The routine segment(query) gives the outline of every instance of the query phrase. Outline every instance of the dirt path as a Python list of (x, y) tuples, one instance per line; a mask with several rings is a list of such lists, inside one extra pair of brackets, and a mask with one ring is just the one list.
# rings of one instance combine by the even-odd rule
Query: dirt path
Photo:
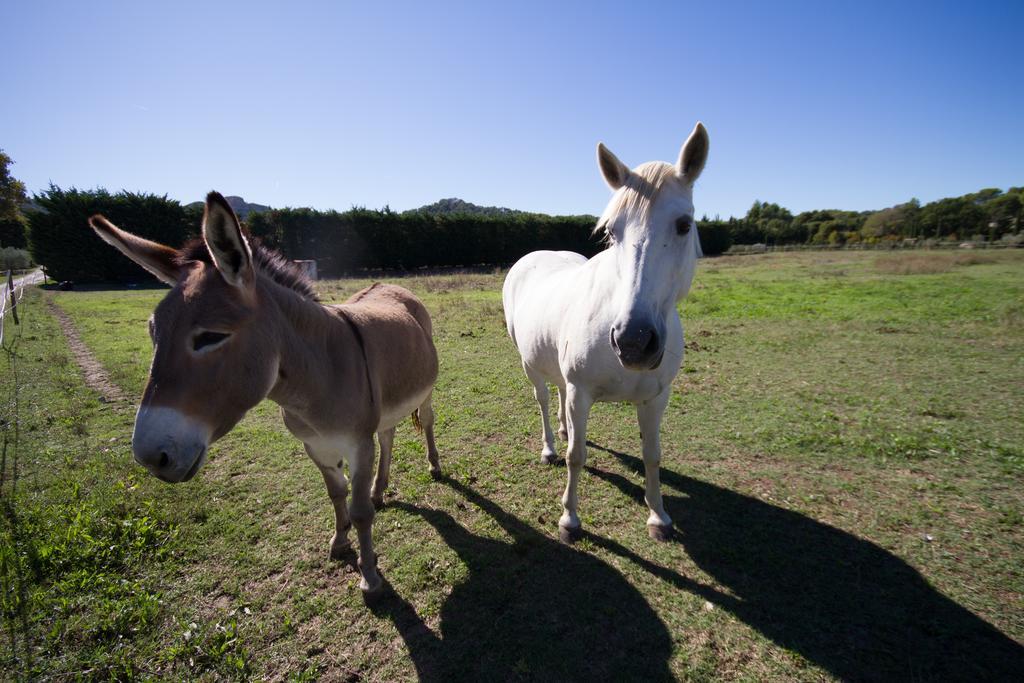
[(100, 362), (82, 341), (72, 320), (54, 301), (51, 297), (47, 297), (47, 303), (50, 309), (57, 318), (62, 329), (68, 341), (71, 352), (82, 371), (87, 385), (100, 394), (102, 400), (109, 403), (124, 402), (126, 398), (121, 389), (112, 381)]

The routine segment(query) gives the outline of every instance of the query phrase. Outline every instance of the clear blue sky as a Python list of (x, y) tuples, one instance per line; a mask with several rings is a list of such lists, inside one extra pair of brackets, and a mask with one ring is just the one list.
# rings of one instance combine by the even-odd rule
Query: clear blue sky
[(346, 209), (353, 205), (407, 209), (453, 195), (481, 204), (557, 213), (600, 213), (609, 195), (594, 163), (594, 145), (601, 139), (630, 167), (651, 159), (673, 160), (696, 120), (705, 121), (711, 136), (711, 156), (694, 197), (699, 214), (743, 215), (754, 199), (775, 201), (795, 212), (814, 208), (877, 209), (915, 197), (927, 201), (992, 186), (1024, 185), (1024, 2), (770, 2), (758, 7), (732, 3), (620, 2), (384, 3), (4, 2), (0, 10), (4, 55), (0, 87), (0, 146), (17, 162), (11, 171), (35, 193), (49, 186), (137, 190), (194, 202), (212, 188), (269, 205)]

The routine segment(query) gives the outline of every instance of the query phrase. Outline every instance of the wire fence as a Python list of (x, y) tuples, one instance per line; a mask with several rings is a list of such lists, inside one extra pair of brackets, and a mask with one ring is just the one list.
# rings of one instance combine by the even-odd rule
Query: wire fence
[(3, 346), (6, 322), (9, 313), (14, 324), (18, 324), (18, 305), (24, 297), (25, 288), (30, 285), (42, 283), (43, 275), (41, 271), (32, 271), (15, 280), (12, 271), (8, 270), (0, 289), (0, 339), (0, 346)]
[(740, 255), (782, 252), (825, 251), (877, 251), (881, 252), (902, 251), (916, 251), (962, 249), (998, 250), (1020, 248), (1024, 247), (1024, 243), (1017, 241), (954, 241), (918, 240), (914, 242), (883, 242), (867, 243), (863, 242), (842, 244), (791, 244), (787, 245), (749, 244), (732, 245), (723, 255)]
[[(19, 477), (22, 384), (20, 380), (18, 362), (24, 327), (25, 309), (24, 293), (27, 286), (42, 282), (41, 273), (31, 273), (15, 281), (9, 270), (0, 288), (0, 351), (4, 364), (4, 384), (7, 388), (0, 405), (0, 536), (3, 540), (0, 549), (0, 603), (3, 614), (3, 629), (15, 664), (14, 671), (6, 672), (15, 680), (25, 678), (25, 672), (31, 671), (33, 655), (29, 642), (29, 594), (31, 583), (27, 565), (19, 555), (29, 546), (20, 511), (15, 503)], [(14, 324), (4, 337), (4, 327), (8, 316)]]

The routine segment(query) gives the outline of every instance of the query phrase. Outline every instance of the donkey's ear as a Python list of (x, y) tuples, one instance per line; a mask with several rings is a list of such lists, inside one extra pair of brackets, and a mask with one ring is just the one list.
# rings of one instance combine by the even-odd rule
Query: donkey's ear
[(237, 216), (222, 195), (216, 192), (210, 192), (206, 200), (202, 230), (204, 240), (218, 270), (229, 284), (239, 287), (249, 287), (254, 281), (254, 275), (251, 250), (248, 242), (242, 231)]
[(677, 166), (677, 172), (691, 185), (700, 175), (705, 165), (709, 150), (709, 137), (706, 129), (701, 122), (697, 123), (681, 150)]
[(170, 247), (139, 237), (118, 228), (98, 213), (89, 219), (89, 225), (103, 240), (117, 249), (133, 261), (165, 283), (174, 286), (178, 281), (181, 271), (178, 261), (178, 252)]
[(618, 159), (603, 143), (599, 142), (597, 146), (597, 160), (602, 174), (606, 182), (612, 190), (617, 190), (626, 184), (628, 178), (631, 172), (629, 168)]

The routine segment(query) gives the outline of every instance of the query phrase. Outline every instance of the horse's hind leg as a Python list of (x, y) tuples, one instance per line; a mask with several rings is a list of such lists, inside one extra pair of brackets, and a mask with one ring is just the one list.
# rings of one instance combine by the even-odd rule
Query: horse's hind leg
[(524, 370), (534, 387), (534, 395), (539, 405), (541, 412), (543, 435), (543, 445), (540, 459), (543, 464), (554, 464), (557, 459), (557, 453), (555, 448), (554, 435), (551, 428), (549, 413), (549, 390), (545, 379), (539, 374), (524, 363)]
[(586, 459), (586, 430), (589, 412), (593, 402), (586, 393), (571, 385), (567, 385), (567, 410), (569, 443), (566, 457), (568, 476), (567, 485), (562, 498), (563, 512), (559, 520), (559, 535), (562, 542), (571, 543), (581, 537), (581, 524), (578, 514), (578, 484)]
[(371, 494), (372, 503), (377, 510), (383, 507), (383, 497), (388, 485), (392, 455), (395, 427), (385, 430), (379, 431), (377, 435), (380, 447), (380, 457), (376, 475)]
[(566, 419), (565, 398), (566, 390), (564, 386), (560, 386), (558, 390), (559, 407), (558, 408), (558, 422), (559, 426), (558, 433), (559, 438), (565, 443), (568, 441), (568, 433)]
[(424, 433), (426, 443), (430, 474), (435, 479), (441, 476), (441, 470), (439, 462), (439, 456), (436, 445), (434, 432), (435, 416), (432, 406), (432, 391), (417, 411), (415, 416)]
[(637, 405), (637, 415), (642, 441), (642, 450), (645, 472), (645, 501), (650, 511), (647, 524), (650, 536), (656, 540), (663, 541), (669, 539), (672, 533), (672, 520), (665, 511), (660, 486), (660, 461), (661, 457), (660, 436), (660, 423), (669, 398), (670, 389), (666, 389), (662, 394), (650, 401)]

